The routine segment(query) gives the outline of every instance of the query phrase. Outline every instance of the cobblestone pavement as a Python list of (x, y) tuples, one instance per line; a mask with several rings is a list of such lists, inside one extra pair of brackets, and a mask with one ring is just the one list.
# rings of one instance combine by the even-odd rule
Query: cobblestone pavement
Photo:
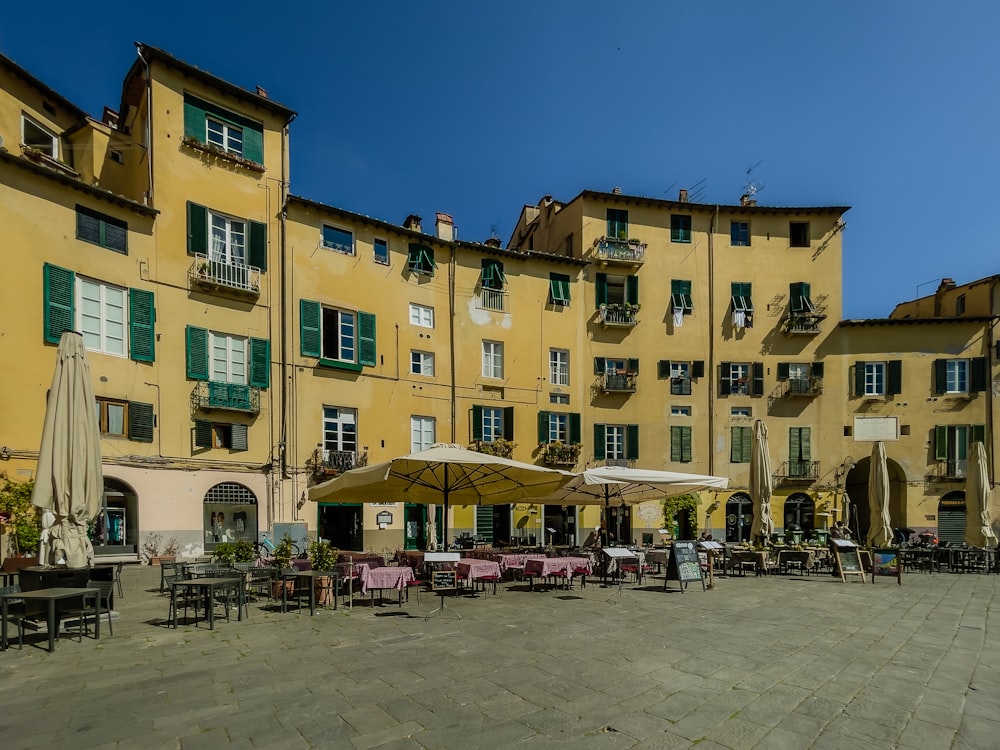
[(158, 569), (139, 567), (125, 570), (126, 598), (116, 601), (115, 635), (79, 642), (63, 636), (52, 655), (35, 645), (0, 653), (0, 736), (4, 750), (72, 748), (384, 748), (388, 749), (565, 748), (592, 750), (715, 749), (1000, 748), (1000, 635), (997, 575), (913, 574), (899, 588), (894, 581), (842, 583), (828, 575), (719, 578), (715, 590), (663, 591), (661, 578), (644, 588), (609, 589), (590, 582), (582, 590), (529, 592), (516, 585), (498, 595), (448, 599), (450, 608), (424, 618), (440, 601), (427, 593), (409, 603), (335, 610), (283, 614), (252, 603), (249, 618), (197, 627), (166, 628), (167, 598), (157, 593)]

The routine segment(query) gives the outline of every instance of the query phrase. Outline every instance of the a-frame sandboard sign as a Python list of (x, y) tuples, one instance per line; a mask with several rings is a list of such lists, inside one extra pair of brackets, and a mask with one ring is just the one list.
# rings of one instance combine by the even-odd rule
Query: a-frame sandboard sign
[(834, 563), (842, 581), (846, 583), (848, 576), (860, 576), (862, 583), (866, 582), (866, 575), (862, 565), (858, 547), (851, 540), (833, 539), (830, 541), (834, 555)]

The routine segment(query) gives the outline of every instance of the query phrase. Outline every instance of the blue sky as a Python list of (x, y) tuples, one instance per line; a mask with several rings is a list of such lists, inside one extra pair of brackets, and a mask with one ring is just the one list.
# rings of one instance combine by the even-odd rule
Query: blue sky
[(58, 0), (45, 6), (43, 24), (36, 13), (6, 14), (0, 25), (0, 51), (96, 117), (105, 104), (117, 107), (122, 78), (135, 57), (134, 41), (143, 41), (248, 89), (260, 84), (277, 100), (300, 113), (292, 126), (292, 192), (396, 223), (415, 212), (431, 227), (435, 211), (453, 214), (461, 239), (508, 238), (522, 205), (549, 195), (564, 201), (589, 188), (673, 199), (680, 187), (696, 188), (702, 203), (737, 203), (751, 166), (763, 205), (851, 205), (844, 237), (844, 317), (885, 317), (899, 301), (932, 293), (943, 276), (962, 283), (1000, 272), (991, 227), (998, 179), (1000, 62), (995, 32), (1000, 24), (1000, 3), (979, 2), (774, 0), (758, 2), (502, 2), (242, 3), (230, 6), (95, 6)]

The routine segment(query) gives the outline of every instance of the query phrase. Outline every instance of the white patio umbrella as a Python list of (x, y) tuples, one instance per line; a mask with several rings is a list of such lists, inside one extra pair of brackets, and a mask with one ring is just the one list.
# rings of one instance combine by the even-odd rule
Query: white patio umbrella
[(428, 509), (428, 518), (426, 526), (426, 551), (437, 551), (436, 520), (436, 505), (431, 505)]
[(975, 441), (970, 452), (966, 482), (966, 524), (964, 540), (969, 546), (979, 547), (988, 546), (997, 547), (997, 537), (992, 528), (992, 521), (990, 515), (990, 504), (991, 494), (986, 453), (982, 442)]
[(869, 471), (869, 483), (868, 488), (870, 512), (870, 521), (868, 533), (868, 540), (871, 545), (877, 547), (887, 546), (892, 541), (891, 521), (889, 511), (889, 482), (885, 448), (883, 441), (876, 441), (873, 447)]
[(54, 521), (45, 535), (40, 553), (40, 563), (44, 565), (64, 565), (71, 568), (87, 567), (92, 563), (94, 552), (87, 534), (87, 523), (99, 513), (102, 504), (103, 482), (100, 447), (100, 435), (90, 370), (82, 337), (78, 332), (63, 332), (56, 354), (56, 366), (48, 397), (32, 499), (32, 504), (54, 515)]
[(339, 502), (394, 501), (435, 505), (443, 502), (443, 538), (447, 541), (449, 504), (470, 505), (489, 505), (515, 502), (550, 494), (573, 477), (571, 473), (468, 450), (456, 444), (434, 444), (429, 449), (373, 465), (350, 470), (309, 490), (309, 499), (313, 501), (329, 500)]
[(762, 419), (755, 421), (752, 437), (749, 473), (749, 490), (753, 504), (754, 517), (751, 527), (751, 540), (768, 539), (774, 532), (774, 524), (771, 511), (772, 481), (771, 465), (768, 450), (767, 428)]

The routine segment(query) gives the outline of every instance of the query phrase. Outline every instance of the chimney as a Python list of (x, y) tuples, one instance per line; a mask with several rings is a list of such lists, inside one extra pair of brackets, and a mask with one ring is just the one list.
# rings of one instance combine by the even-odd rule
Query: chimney
[(407, 216), (403, 223), (403, 227), (406, 229), (417, 232), (422, 232), (421, 223), (423, 219), (419, 216), (412, 214)]
[(679, 189), (678, 201), (680, 202), (687, 203), (689, 200), (689, 196), (688, 189), (684, 188)]
[(262, 98), (268, 99), (269, 97), (267, 90), (257, 84), (256, 89), (256, 94)]
[(502, 249), (502, 243), (499, 237), (491, 237), (483, 243), (488, 247), (498, 249)]
[(946, 307), (945, 302), (947, 293), (956, 289), (956, 285), (953, 278), (943, 277), (934, 295), (934, 317), (943, 317), (943, 311)]
[(746, 207), (753, 207), (757, 205), (757, 201), (748, 194), (745, 193), (741, 196), (740, 201), (740, 205)]
[(453, 216), (437, 211), (435, 224), (437, 237), (442, 240), (453, 241), (455, 237)]
[(619, 186), (614, 186), (612, 190), (612, 194), (617, 195), (621, 195), (622, 193), (622, 188)]

